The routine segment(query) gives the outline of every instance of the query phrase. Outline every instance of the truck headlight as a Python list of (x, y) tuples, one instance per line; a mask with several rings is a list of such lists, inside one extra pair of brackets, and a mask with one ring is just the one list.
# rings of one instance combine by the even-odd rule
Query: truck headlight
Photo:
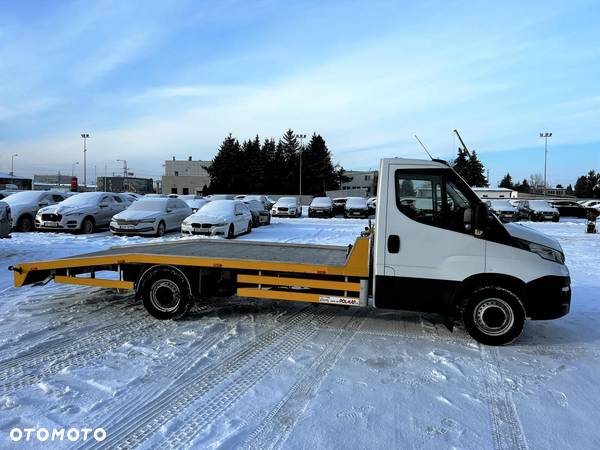
[(554, 249), (538, 244), (528, 242), (528, 247), (530, 251), (537, 254), (544, 259), (559, 263), (560, 264), (565, 264), (565, 258), (563, 253)]

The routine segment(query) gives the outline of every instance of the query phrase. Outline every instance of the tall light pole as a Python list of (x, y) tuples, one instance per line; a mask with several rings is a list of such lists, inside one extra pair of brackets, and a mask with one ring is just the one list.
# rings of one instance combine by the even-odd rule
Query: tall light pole
[(545, 140), (545, 144), (544, 165), (544, 199), (546, 199), (547, 193), (547, 144), (548, 138), (549, 138), (553, 137), (551, 132), (544, 132), (539, 134), (539, 136)]
[(79, 165), (79, 162), (76, 162), (72, 163), (72, 179), (74, 176), (74, 167), (75, 165)]
[(126, 180), (128, 172), (127, 163), (127, 162), (128, 161), (119, 159), (116, 161), (123, 162), (123, 191), (127, 192), (126, 187)]
[(90, 137), (91, 136), (87, 133), (82, 133), (81, 136), (83, 138), (84, 146), (84, 151), (83, 149), (84, 155), (84, 190), (87, 185), (87, 181), (86, 164), (86, 155), (87, 149), (86, 142)]
[(305, 139), (307, 135), (303, 134), (297, 134), (294, 136), (300, 140), (299, 159), (299, 198), (300, 206), (301, 206), (302, 184), (302, 159), (303, 143), (303, 139)]
[(19, 154), (15, 154), (11, 155), (11, 173), (10, 171), (11, 178), (14, 177), (14, 158), (19, 156), (17, 155)]

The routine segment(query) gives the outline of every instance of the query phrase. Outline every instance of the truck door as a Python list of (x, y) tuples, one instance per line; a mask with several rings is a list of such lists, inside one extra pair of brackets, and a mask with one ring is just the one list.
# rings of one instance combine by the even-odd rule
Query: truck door
[(377, 232), (385, 232), (383, 271), (379, 265), (375, 273), (375, 306), (381, 308), (439, 312), (447, 311), (456, 288), (461, 281), (471, 275), (485, 272), (485, 241), (474, 235), (471, 218), (476, 204), (480, 201), (459, 176), (449, 168), (420, 168), (398, 164), (389, 164), (387, 178), (387, 206), (385, 216), (385, 226)]

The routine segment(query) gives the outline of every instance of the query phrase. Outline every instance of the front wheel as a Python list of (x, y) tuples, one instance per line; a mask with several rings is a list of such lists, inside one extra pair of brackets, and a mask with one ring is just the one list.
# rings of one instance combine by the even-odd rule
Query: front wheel
[(164, 222), (160, 222), (158, 225), (156, 235), (157, 237), (161, 237), (165, 235), (166, 229)]
[(483, 344), (495, 346), (509, 344), (519, 337), (524, 327), (525, 315), (525, 310), (518, 296), (508, 289), (491, 286), (476, 289), (468, 300), (463, 313), (463, 319), (466, 330), (474, 339)]
[(232, 224), (230, 224), (227, 235), (227, 239), (233, 239), (235, 236), (234, 229), (234, 225)]
[(91, 218), (87, 218), (83, 220), (81, 227), (81, 233), (84, 234), (90, 234), (94, 232), (94, 223)]
[(29, 232), (33, 230), (34, 228), (33, 222), (30, 216), (24, 216), (19, 219), (16, 229), (21, 232)]

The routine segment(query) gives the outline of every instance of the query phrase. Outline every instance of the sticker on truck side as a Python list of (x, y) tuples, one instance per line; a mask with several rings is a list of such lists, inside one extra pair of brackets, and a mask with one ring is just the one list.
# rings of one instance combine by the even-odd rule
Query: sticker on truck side
[(319, 298), (319, 302), (322, 303), (336, 304), (349, 305), (358, 305), (359, 303), (359, 299), (357, 298), (338, 297), (332, 296), (320, 296)]

